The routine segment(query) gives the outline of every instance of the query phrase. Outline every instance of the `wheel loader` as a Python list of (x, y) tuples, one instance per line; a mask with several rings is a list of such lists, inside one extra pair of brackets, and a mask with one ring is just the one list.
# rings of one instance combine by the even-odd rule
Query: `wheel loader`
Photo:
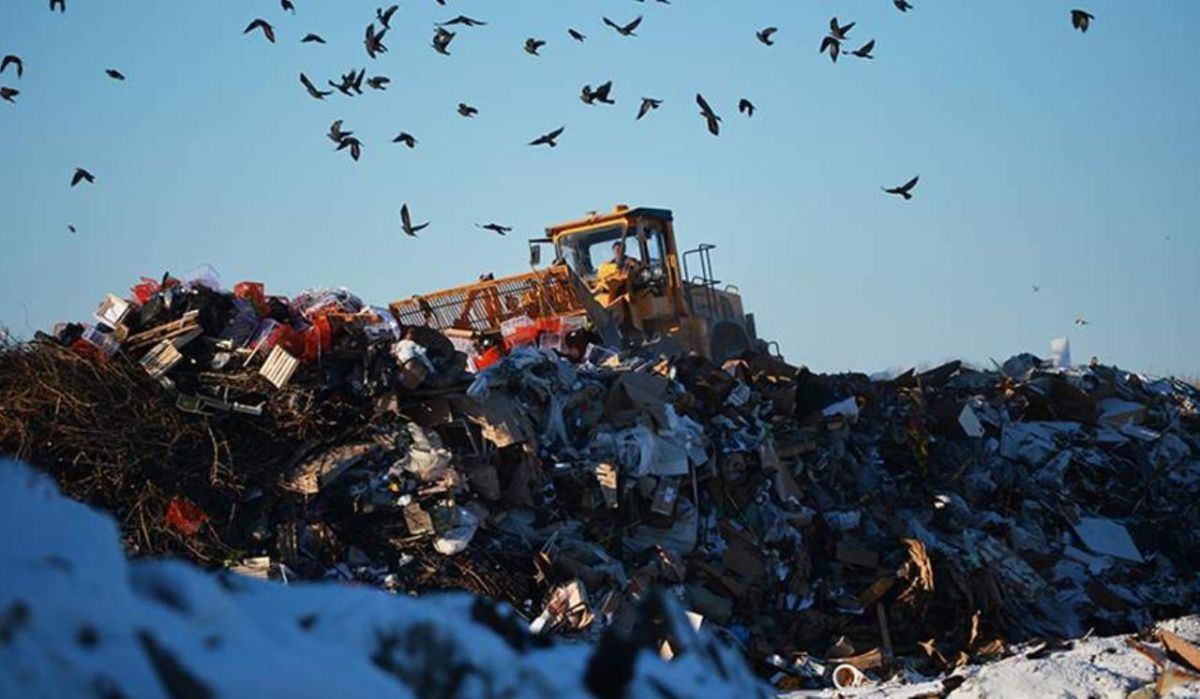
[[(711, 255), (716, 246), (705, 243), (679, 254), (671, 210), (618, 205), (606, 213), (591, 213), (584, 218), (548, 227), (545, 237), (530, 240), (530, 272), (502, 278), (486, 278), (470, 284), (392, 302), (389, 308), (403, 326), (430, 326), (453, 336), (509, 336), (516, 330), (562, 321), (568, 327), (588, 326), (607, 346), (617, 349), (643, 345), (667, 354), (695, 352), (720, 362), (758, 345), (753, 315), (745, 312), (738, 288), (715, 279)], [(542, 266), (542, 246), (550, 246), (554, 255), (549, 265)], [(612, 257), (623, 250), (624, 258), (614, 265)]]

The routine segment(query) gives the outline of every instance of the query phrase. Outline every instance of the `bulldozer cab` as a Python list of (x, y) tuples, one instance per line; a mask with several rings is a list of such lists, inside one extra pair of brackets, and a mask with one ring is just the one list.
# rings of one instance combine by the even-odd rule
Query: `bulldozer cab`
[(650, 334), (665, 324), (672, 324), (687, 311), (683, 294), (670, 210), (645, 208), (631, 209), (619, 206), (607, 214), (593, 214), (587, 218), (547, 229), (548, 238), (553, 242), (558, 259), (567, 265), (588, 287), (600, 302), (619, 316), (625, 333)]
[[(569, 267), (590, 289), (598, 302), (614, 315), (624, 335), (661, 344), (668, 351), (695, 351), (720, 360), (751, 347), (754, 340), (753, 317), (743, 313), (740, 296), (732, 288), (720, 289), (711, 272), (711, 245), (704, 245), (681, 256), (676, 246), (672, 213), (667, 209), (618, 207), (605, 214), (593, 213), (586, 218), (547, 228), (547, 239), (553, 243), (558, 259)], [(696, 256), (701, 265), (696, 276), (687, 278), (687, 257)], [(619, 250), (624, 252), (624, 260), (615, 259)]]

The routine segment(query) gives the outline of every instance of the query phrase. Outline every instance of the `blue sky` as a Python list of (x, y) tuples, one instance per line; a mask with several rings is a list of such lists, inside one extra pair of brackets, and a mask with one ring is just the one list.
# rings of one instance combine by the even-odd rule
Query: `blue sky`
[[(638, 3), (624, 0), (404, 1), (385, 42), (391, 51), (371, 62), (361, 38), (378, 2), (298, 0), (295, 18), (270, 0), (209, 3), (71, 0), (66, 15), (50, 14), (43, 0), (0, 2), (0, 54), (18, 53), (27, 63), (23, 81), (9, 69), (0, 82), (21, 89), (16, 106), (0, 102), (0, 323), (22, 336), (59, 320), (87, 318), (106, 291), (124, 292), (137, 278), (211, 263), (227, 285), (250, 278), (288, 295), (312, 286), (345, 285), (376, 304), (472, 280), (482, 272), (519, 273), (527, 257), (525, 241), (550, 224), (620, 203), (672, 208), (682, 246), (713, 242), (718, 276), (740, 287), (763, 335), (779, 340), (788, 359), (822, 370), (873, 370), (958, 357), (980, 362), (1026, 350), (1047, 354), (1050, 338), (1069, 333), (1077, 362), (1090, 356), (1151, 372), (1200, 373), (1200, 232), (1200, 79), (1191, 35), (1200, 24), (1200, 3), (1189, 0), (1017, 0), (1002, 3), (920, 0), (904, 15), (885, 0)], [(315, 102), (297, 82), (301, 70), (320, 82), (361, 66), (393, 79), (389, 91)], [(850, 44), (877, 38), (876, 59), (830, 62), (816, 51), (831, 15), (856, 23)], [(488, 21), (487, 28), (461, 28), (447, 58), (429, 48), (433, 23), (463, 13)], [(337, 117), (366, 143), (360, 163), (334, 151), (324, 134)], [(616, 106), (587, 107), (578, 100), (580, 86), (612, 79)], [(699, 90), (725, 119), (720, 139), (708, 135), (692, 99)], [(398, 212), (403, 201), (432, 226), (415, 240), (400, 234)], [(1067, 10), (1082, 2), (1098, 18), (1086, 36), (1071, 30)], [(602, 15), (625, 21), (646, 15), (636, 38), (622, 38), (601, 24)], [(279, 44), (240, 33), (258, 15), (275, 24)], [(920, 173), (915, 200), (904, 202), (879, 192)], [(554, 151), (524, 144), (561, 124), (567, 130)], [(638, 123), (633, 118), (640, 96), (661, 97), (664, 107)], [(97, 175), (94, 187), (67, 187), (76, 165)], [(760, 46), (753, 33), (767, 24), (780, 27), (774, 48)], [(504, 239), (472, 227), (492, 220), (517, 227)], [(414, 152), (389, 142), (401, 129), (420, 139)], [(538, 59), (521, 50), (529, 36), (549, 40)], [(760, 109), (751, 120), (735, 112), (743, 95)], [(474, 121), (456, 116), (460, 100), (481, 109)], [(327, 38), (327, 46), (298, 43), (310, 30)], [(123, 84), (103, 76), (110, 66), (129, 76)], [(582, 45), (567, 38), (567, 26), (589, 35)]]

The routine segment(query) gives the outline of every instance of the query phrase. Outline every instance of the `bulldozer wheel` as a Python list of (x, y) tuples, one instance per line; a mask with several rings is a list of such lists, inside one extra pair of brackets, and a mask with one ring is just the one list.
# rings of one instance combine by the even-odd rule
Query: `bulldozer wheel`
[(711, 342), (711, 355), (713, 360), (719, 363), (744, 352), (750, 349), (750, 344), (746, 332), (741, 326), (727, 322), (717, 323), (713, 330)]

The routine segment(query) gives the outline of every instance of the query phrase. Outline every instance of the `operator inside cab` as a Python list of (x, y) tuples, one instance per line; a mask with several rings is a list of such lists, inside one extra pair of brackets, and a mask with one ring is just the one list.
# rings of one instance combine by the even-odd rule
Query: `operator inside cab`
[(617, 240), (612, 245), (613, 258), (601, 264), (597, 272), (595, 288), (597, 301), (615, 315), (619, 325), (627, 331), (631, 326), (640, 330), (640, 324), (635, 318), (629, 307), (632, 291), (630, 282), (642, 268), (641, 262), (626, 255), (624, 240)]
[(617, 277), (623, 277), (627, 279), (629, 275), (637, 272), (641, 267), (641, 263), (637, 260), (626, 255), (624, 240), (617, 240), (612, 245), (613, 257), (610, 261), (602, 263), (598, 271), (598, 279), (602, 284), (607, 280)]

